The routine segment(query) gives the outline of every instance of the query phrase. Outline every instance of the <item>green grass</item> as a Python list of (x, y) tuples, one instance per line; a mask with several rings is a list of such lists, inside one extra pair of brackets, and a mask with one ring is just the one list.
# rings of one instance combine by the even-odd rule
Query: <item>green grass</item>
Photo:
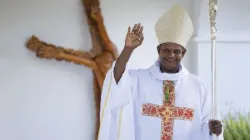
[(233, 115), (230, 113), (223, 119), (224, 129), (224, 140), (250, 140), (250, 113), (247, 115), (242, 115), (242, 113), (237, 113), (237, 115)]

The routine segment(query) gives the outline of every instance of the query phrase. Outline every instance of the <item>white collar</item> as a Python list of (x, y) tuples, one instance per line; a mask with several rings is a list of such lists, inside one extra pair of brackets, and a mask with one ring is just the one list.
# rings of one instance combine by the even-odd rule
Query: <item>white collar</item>
[(183, 79), (183, 76), (189, 73), (187, 69), (182, 65), (184, 64), (180, 64), (179, 72), (177, 73), (163, 73), (160, 71), (160, 67), (158, 59), (149, 69), (149, 70), (151, 74), (152, 75), (156, 78), (160, 80), (166, 80), (175, 81), (179, 81), (182, 77)]

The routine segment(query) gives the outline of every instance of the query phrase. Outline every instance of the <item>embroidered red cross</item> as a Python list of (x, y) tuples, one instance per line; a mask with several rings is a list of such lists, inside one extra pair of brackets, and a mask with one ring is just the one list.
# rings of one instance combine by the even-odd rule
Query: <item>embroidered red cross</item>
[[(163, 84), (163, 90), (164, 96), (163, 105), (148, 104), (144, 104), (142, 114), (146, 116), (150, 116), (163, 118), (162, 119), (162, 123), (161, 128), (162, 126), (161, 140), (172, 140), (173, 136), (173, 125), (174, 119), (191, 120), (193, 119), (194, 111), (194, 109), (183, 107), (175, 107), (175, 100), (174, 83), (171, 81), (164, 81)], [(168, 93), (168, 100), (166, 103), (165, 93)], [(170, 91), (165, 91), (168, 89)]]

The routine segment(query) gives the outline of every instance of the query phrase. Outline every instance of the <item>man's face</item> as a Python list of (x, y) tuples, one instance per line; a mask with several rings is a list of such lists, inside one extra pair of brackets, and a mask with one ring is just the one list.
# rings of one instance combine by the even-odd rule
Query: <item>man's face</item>
[(160, 62), (161, 67), (162, 71), (167, 72), (171, 72), (169, 73), (176, 72), (176, 71), (179, 65), (181, 60), (185, 54), (186, 50), (180, 45), (175, 43), (164, 43), (158, 46), (158, 51)]

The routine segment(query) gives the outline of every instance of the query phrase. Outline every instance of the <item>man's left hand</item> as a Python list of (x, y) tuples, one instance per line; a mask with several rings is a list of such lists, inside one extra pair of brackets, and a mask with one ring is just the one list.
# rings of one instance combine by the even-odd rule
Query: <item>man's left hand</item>
[(217, 120), (209, 120), (209, 129), (212, 134), (216, 134), (218, 137), (222, 132), (222, 125), (221, 121)]

